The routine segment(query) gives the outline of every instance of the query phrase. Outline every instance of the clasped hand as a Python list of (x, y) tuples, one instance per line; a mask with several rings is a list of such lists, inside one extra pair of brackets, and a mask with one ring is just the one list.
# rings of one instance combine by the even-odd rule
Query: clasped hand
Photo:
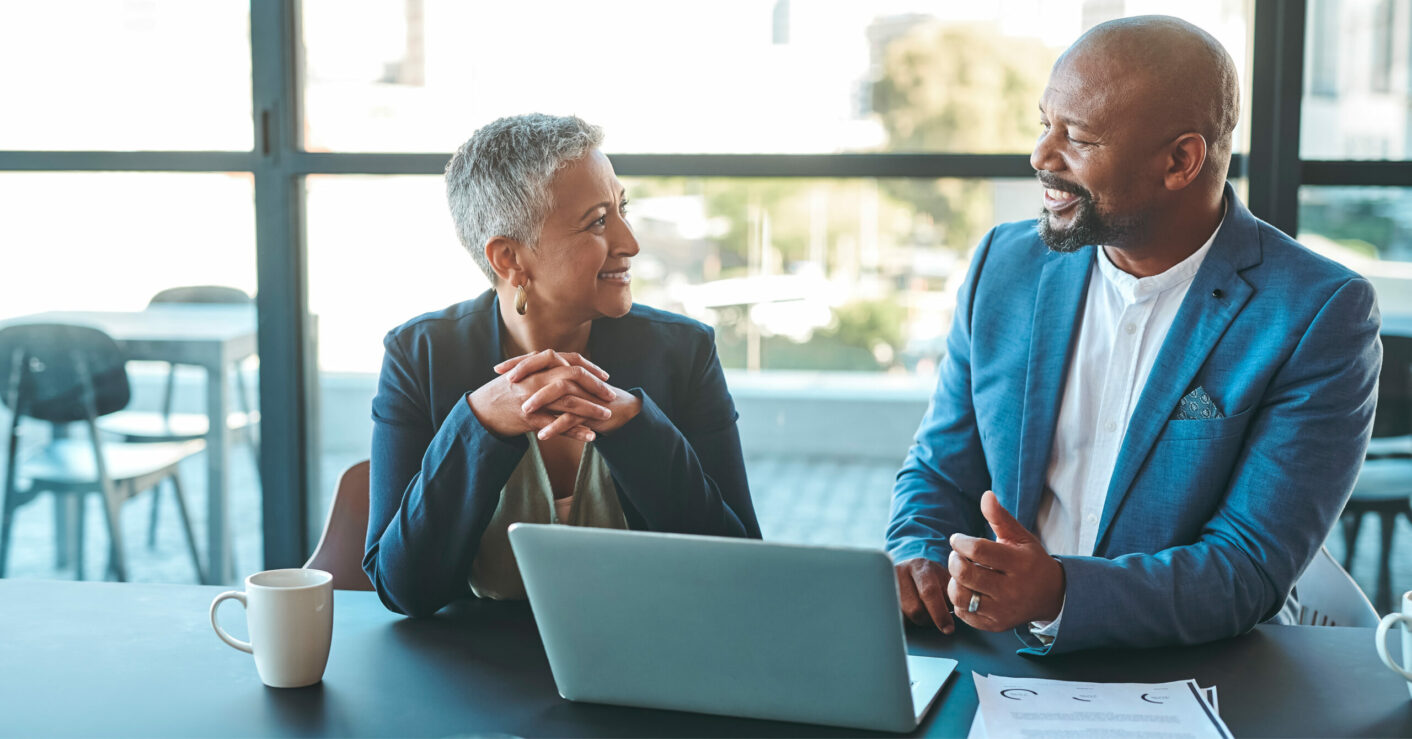
[[(1058, 616), (1063, 604), (1065, 583), (1062, 566), (1045, 549), (1037, 537), (1026, 529), (1001, 505), (993, 492), (985, 491), (980, 502), (981, 511), (996, 535), (995, 541), (953, 533), (949, 540), (952, 550), (945, 567), (926, 558), (915, 558), (895, 565), (901, 608), (908, 619), (919, 625), (933, 624), (944, 633), (954, 632), (953, 618), (958, 618), (973, 627), (987, 631), (1002, 631), (1033, 621), (1052, 620)], [(976, 611), (967, 610), (973, 594), (979, 595)]]
[(613, 430), (623, 425), (640, 411), (641, 402), (636, 396), (607, 384), (608, 373), (577, 353), (545, 350), (508, 359), (493, 367), (499, 376), (470, 394), (469, 402), (474, 413), (486, 428), (503, 436), (515, 436), (534, 430), (541, 441), (562, 435), (584, 442), (592, 441), (597, 434)]

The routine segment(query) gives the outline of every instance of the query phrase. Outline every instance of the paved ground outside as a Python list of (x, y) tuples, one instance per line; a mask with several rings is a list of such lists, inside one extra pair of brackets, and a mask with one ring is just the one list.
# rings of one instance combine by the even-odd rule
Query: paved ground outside
[[(898, 463), (875, 460), (816, 459), (764, 455), (746, 461), (752, 490), (764, 535), (769, 540), (797, 543), (881, 547), (888, 515), (890, 491)], [(130, 580), (146, 582), (194, 582), (195, 572), (188, 557), (170, 492), (163, 490), (156, 547), (148, 550), (146, 540), (151, 494), (124, 504), (122, 517)], [(47, 495), (17, 513), (8, 577), (30, 578), (72, 578), (74, 569), (55, 567), (53, 506)], [(253, 465), (247, 449), (235, 446), (230, 455), (233, 491), (230, 515), (236, 543), (236, 566), (241, 576), (262, 569), (261, 512)], [(107, 537), (99, 504), (95, 498), (88, 503), (88, 522), (84, 552), (88, 578), (102, 577), (106, 563)], [(205, 500), (204, 458), (198, 456), (184, 464), (183, 475), (199, 543), (204, 542)], [(1352, 574), (1371, 596), (1375, 577), (1378, 523), (1370, 518), (1360, 535)], [(1394, 593), (1412, 589), (1412, 526), (1399, 518), (1393, 563)], [(329, 493), (340, 472), (360, 457), (355, 454), (325, 456), (322, 469)], [(1329, 550), (1341, 560), (1345, 547), (1340, 533), (1335, 532), (1328, 541)]]

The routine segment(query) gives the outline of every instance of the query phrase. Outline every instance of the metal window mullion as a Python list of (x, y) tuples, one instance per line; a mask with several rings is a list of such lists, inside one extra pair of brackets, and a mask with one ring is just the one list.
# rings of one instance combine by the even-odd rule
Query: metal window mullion
[(1285, 232), (1294, 235), (1298, 228), (1298, 190), (1301, 179), (1299, 144), (1304, 59), (1306, 3), (1302, 0), (1255, 0), (1251, 110), (1251, 139), (1247, 170), (1249, 181), (1249, 206), (1253, 213)]
[(1412, 161), (1313, 160), (1305, 160), (1301, 162), (1302, 171), (1301, 184), (1323, 186), (1377, 186), (1412, 187)]
[[(617, 174), (627, 176), (770, 177), (775, 178), (802, 177), (1031, 177), (1033, 173), (1027, 154), (829, 154), (807, 155), (733, 154), (611, 154)], [(433, 153), (350, 153), (300, 152), (295, 154), (293, 167), (298, 171), (311, 174), (388, 174), (441, 175), (450, 155)]]
[(697, 176), (701, 177), (838, 178), (862, 177), (881, 178), (1029, 178), (1035, 175), (1027, 154), (895, 153), (844, 154), (782, 155), (758, 154), (619, 154), (611, 156), (618, 174), (628, 176)]
[(112, 171), (165, 172), (216, 172), (249, 171), (254, 165), (251, 152), (191, 151), (0, 151), (0, 171)]
[(293, 167), (301, 142), (298, 37), (299, 4), (296, 0), (251, 0), (251, 34), (255, 193), (260, 374), (263, 568), (300, 567), (309, 553), (315, 517), (310, 507), (320, 498), (309, 493), (318, 487), (316, 392), (317, 373), (307, 301), (307, 264), (303, 224), (304, 205), (303, 176)]

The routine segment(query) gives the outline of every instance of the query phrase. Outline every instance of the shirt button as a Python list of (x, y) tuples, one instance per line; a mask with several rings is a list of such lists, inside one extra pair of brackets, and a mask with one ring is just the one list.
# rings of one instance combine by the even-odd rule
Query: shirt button
[(1105, 431), (1112, 432), (1116, 431), (1117, 425), (1114, 421), (1110, 421), (1105, 424)]
[(1093, 514), (1089, 514), (1085, 517), (1088, 523), (1095, 523), (1097, 520), (1097, 516)]
[(1130, 323), (1125, 326), (1126, 333), (1131, 334), (1135, 333), (1136, 327), (1134, 323)]

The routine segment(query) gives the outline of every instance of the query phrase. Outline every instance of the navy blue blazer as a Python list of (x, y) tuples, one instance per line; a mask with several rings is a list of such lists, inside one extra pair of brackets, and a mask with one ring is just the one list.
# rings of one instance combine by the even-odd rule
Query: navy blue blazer
[[(1185, 295), (1131, 416), (1110, 481), (1092, 556), (1060, 557), (1067, 583), (1060, 633), (1049, 648), (1033, 643), (1033, 653), (1064, 652), (1099, 646), (1139, 647), (1208, 641), (1241, 633), (1275, 614), (1324, 540), (1350, 494), (1369, 440), (1380, 363), (1379, 316), (1370, 282), (1342, 266), (1320, 257), (1252, 215), (1226, 186), (1227, 217)], [(896, 483), (887, 547), (897, 562), (921, 556), (945, 564), (950, 533), (992, 536), (979, 511), (979, 496), (989, 488), (1022, 525), (1035, 531), (1065, 382), (1095, 255), (1093, 245), (1069, 254), (1051, 253), (1037, 236), (1034, 220), (997, 226), (980, 244), (961, 292), (935, 395)], [(1177, 412), (1180, 399), (1199, 389), (1212, 399), (1215, 417), (1193, 419)]]
[[(502, 324), (495, 292), (488, 290), (478, 298), (417, 317), (388, 333), (378, 390), (372, 404), (371, 499), (364, 568), (384, 603), (394, 611), (411, 615), (430, 615), (453, 600), (471, 595), (467, 580), (481, 537), (496, 508), (504, 485), (528, 448), (526, 437), (503, 438), (481, 426), (465, 397), (496, 377), (492, 367), (501, 361)], [(759, 538), (760, 531), (748, 489), (734, 408), (717, 355), (712, 330), (695, 320), (635, 304), (624, 318), (594, 320), (586, 353), (610, 375), (608, 382), (641, 398), (642, 412), (615, 432), (600, 435), (593, 443), (611, 472), (627, 523), (632, 529)]]

